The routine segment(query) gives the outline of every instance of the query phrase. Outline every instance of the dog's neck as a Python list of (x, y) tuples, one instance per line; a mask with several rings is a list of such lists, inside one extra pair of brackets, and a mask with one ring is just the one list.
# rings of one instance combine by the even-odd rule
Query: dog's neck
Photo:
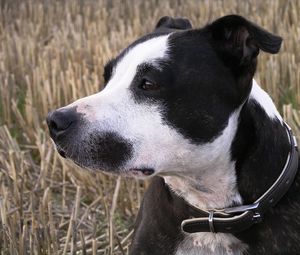
[(195, 175), (183, 176), (185, 175), (169, 176), (164, 176), (165, 181), (172, 190), (178, 195), (183, 198), (190, 204), (198, 208), (205, 209), (219, 209), (224, 208), (230, 206), (234, 204), (241, 204), (241, 198), (237, 190), (236, 186), (236, 182), (234, 162), (225, 162), (229, 164), (224, 164), (224, 168), (215, 169), (214, 173), (205, 173), (200, 176)]
[[(249, 99), (238, 113), (239, 115), (238, 127), (230, 149), (230, 157), (222, 156), (218, 158), (218, 162), (213, 162), (211, 169), (204, 171), (199, 170), (197, 174), (185, 174), (174, 176), (165, 176), (164, 178), (169, 187), (178, 195), (183, 198), (190, 204), (201, 209), (220, 209), (241, 204), (247, 204), (252, 203), (268, 189), (278, 177), (283, 168), (289, 149), (288, 140), (285, 128), (282, 124), (281, 119), (272, 101), (264, 91), (254, 81), (253, 88)], [(225, 149), (224, 153), (229, 153)]]
[(164, 176), (165, 181), (168, 185), (176, 194), (185, 199), (186, 202), (200, 209), (220, 209), (234, 205), (241, 204), (242, 200), (237, 190), (236, 179), (235, 162), (231, 157), (231, 145), (236, 134), (240, 112), (242, 107), (239, 107), (230, 117), (227, 125), (219, 136), (209, 143), (198, 147), (199, 151), (194, 152), (194, 164), (184, 164), (190, 168), (185, 170), (184, 173), (176, 173), (169, 176)]

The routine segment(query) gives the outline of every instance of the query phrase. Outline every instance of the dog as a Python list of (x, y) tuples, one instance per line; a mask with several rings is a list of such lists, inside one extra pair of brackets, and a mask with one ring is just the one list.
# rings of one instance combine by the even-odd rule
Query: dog
[(300, 254), (300, 202), (297, 146), (291, 131), (278, 112), (271, 98), (253, 79), (260, 50), (272, 54), (278, 53), (283, 39), (269, 32), (238, 15), (228, 15), (218, 19), (200, 29), (194, 29), (188, 19), (167, 17), (161, 18), (152, 32), (138, 39), (107, 63), (104, 69), (105, 88), (100, 92), (78, 100), (63, 108), (50, 112), (47, 118), (50, 134), (61, 156), (70, 159), (82, 168), (144, 179), (152, 177), (152, 183), (146, 192), (136, 221), (130, 255), (163, 254), (167, 255), (222, 254)]

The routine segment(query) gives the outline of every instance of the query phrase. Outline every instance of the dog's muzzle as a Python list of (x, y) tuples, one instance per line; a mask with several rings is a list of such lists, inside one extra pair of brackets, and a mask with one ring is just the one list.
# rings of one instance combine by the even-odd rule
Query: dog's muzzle
[(85, 120), (83, 115), (77, 112), (75, 108), (62, 108), (49, 113), (47, 119), (50, 135), (54, 142), (60, 155), (66, 158), (70, 158), (73, 162), (81, 167), (96, 170), (103, 170), (109, 172), (115, 172), (122, 169), (127, 161), (132, 156), (132, 146), (130, 142), (115, 132), (108, 130), (103, 130), (91, 129), (89, 123)]

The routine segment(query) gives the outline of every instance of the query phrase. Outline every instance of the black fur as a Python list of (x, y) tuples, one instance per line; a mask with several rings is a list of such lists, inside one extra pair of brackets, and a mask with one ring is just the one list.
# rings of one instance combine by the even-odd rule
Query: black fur
[(171, 191), (169, 189), (162, 178), (158, 177), (154, 177), (150, 186), (146, 192), (135, 223), (135, 231), (130, 254), (135, 255), (147, 255), (151, 254), (156, 255), (169, 255), (174, 254), (177, 246), (184, 237), (180, 229), (181, 221), (189, 217), (189, 211), (188, 206), (183, 199), (177, 196)]
[[(117, 170), (131, 157), (132, 153), (132, 147), (131, 143), (116, 133), (114, 132), (97, 133), (98, 132), (90, 134), (89, 139), (85, 148), (81, 148), (85, 153), (85, 167), (93, 169), (109, 169), (109, 171), (113, 172)], [(79, 159), (77, 163), (81, 163)]]

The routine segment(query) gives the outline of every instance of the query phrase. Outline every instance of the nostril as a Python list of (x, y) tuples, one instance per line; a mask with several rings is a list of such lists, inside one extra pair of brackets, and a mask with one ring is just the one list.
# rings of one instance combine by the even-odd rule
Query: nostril
[(56, 123), (54, 122), (56, 121), (50, 120), (49, 124), (48, 124), (50, 129), (54, 131), (59, 129), (58, 128), (58, 127)]
[(54, 112), (50, 112), (47, 117), (47, 123), (49, 130), (53, 133), (58, 132), (64, 129), (65, 128), (63, 128), (61, 123), (59, 123), (60, 121), (60, 119), (57, 112), (55, 110)]

